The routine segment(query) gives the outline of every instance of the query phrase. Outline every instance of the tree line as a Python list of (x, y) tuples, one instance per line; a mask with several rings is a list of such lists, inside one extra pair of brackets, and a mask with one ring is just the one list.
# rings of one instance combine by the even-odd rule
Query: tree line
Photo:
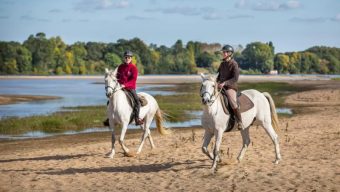
[[(134, 38), (130, 40), (120, 39), (115, 43), (87, 42), (79, 42), (69, 45), (65, 44), (59, 36), (55, 37), (47, 38), (44, 33), (37, 33), (35, 36), (31, 35), (22, 43), (0, 41), (0, 74), (4, 75), (15, 74), (40, 75), (69, 75), (102, 74), (105, 68), (114, 68), (122, 63), (122, 55), (124, 51), (128, 49), (134, 52), (133, 63), (136, 63), (140, 74), (195, 74), (199, 72), (216, 72), (221, 60), (221, 56), (220, 52), (222, 45), (218, 43), (206, 43), (189, 41), (185, 46), (181, 40), (177, 40), (173, 46), (167, 47), (163, 45), (159, 46), (155, 44), (146, 45), (140, 38)], [(272, 42), (265, 43), (259, 42), (248, 43), (245, 48), (240, 45), (234, 46), (235, 50), (234, 58), (239, 64), (244, 74), (256, 74), (267, 73), (274, 69), (283, 74), (295, 74), (300, 73), (309, 74), (313, 73), (328, 74), (340, 74), (340, 48), (336, 48), (320, 46), (312, 47), (304, 51), (297, 52), (275, 53), (275, 48)]]

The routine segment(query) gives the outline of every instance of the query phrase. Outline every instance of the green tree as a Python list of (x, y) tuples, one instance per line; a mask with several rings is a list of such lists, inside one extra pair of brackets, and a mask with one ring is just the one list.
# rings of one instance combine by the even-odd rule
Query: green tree
[[(81, 70), (80, 72), (81, 65), (82, 67), (85, 63), (85, 60), (87, 56), (87, 51), (85, 47), (85, 44), (80, 42), (78, 42), (71, 46), (71, 48), (73, 55), (74, 59), (74, 63), (71, 69), (73, 74), (80, 74)], [(84, 72), (83, 70), (82, 72)]]
[[(50, 43), (52, 44), (53, 48), (53, 56), (54, 56), (53, 60), (55, 60), (51, 63), (54, 63), (55, 66), (52, 68), (55, 72), (56, 74), (60, 74), (64, 73), (59, 70), (63, 70), (63, 69), (67, 62), (67, 57), (66, 59), (65, 54), (67, 46), (62, 40), (59, 36), (54, 38), (55, 37), (50, 38)], [(57, 71), (58, 68), (58, 73)]]
[(114, 68), (118, 67), (118, 65), (122, 63), (122, 60), (121, 59), (117, 54), (108, 52), (108, 54), (107, 52), (105, 56), (104, 59), (105, 57), (105, 62), (108, 66), (109, 68), (116, 69)]
[(194, 46), (189, 46), (191, 45), (187, 46), (187, 55), (185, 63), (186, 61), (188, 68), (187, 72), (188, 71), (191, 74), (197, 73), (195, 58), (195, 55)]
[(213, 62), (214, 62), (214, 59), (212, 55), (207, 52), (205, 52), (201, 54), (197, 57), (196, 62), (198, 67), (202, 67), (207, 68), (211, 67)]
[(17, 64), (15, 59), (10, 59), (4, 63), (4, 70), (5, 74), (17, 74), (18, 72)]
[(69, 50), (65, 52), (65, 63), (63, 67), (63, 71), (67, 74), (72, 74), (72, 70), (74, 63), (74, 56), (72, 51)]
[(289, 59), (290, 57), (289, 67), (288, 69), (289, 73), (293, 74), (300, 73), (301, 63), (301, 54), (297, 52), (293, 52), (292, 55), (291, 53)]
[(273, 61), (274, 57), (273, 50), (273, 46), (271, 46), (267, 44), (259, 42), (255, 42), (247, 45), (245, 49), (243, 50), (242, 55), (243, 55), (245, 60), (243, 64), (242, 68), (246, 69), (250, 69), (261, 70), (262, 73), (267, 73), (271, 70), (273, 69)]
[(275, 57), (274, 62), (275, 60), (274, 65), (274, 66), (278, 71), (280, 73), (288, 73), (289, 67), (288, 68), (289, 64), (289, 56), (284, 54), (277, 54)]

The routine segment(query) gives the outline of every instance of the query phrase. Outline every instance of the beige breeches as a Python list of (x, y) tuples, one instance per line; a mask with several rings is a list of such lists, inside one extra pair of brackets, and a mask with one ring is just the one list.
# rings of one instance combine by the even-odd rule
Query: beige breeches
[(236, 99), (236, 95), (237, 95), (236, 91), (232, 89), (228, 89), (227, 91), (226, 89), (226, 94), (230, 103), (231, 107), (234, 109), (236, 109), (238, 107)]

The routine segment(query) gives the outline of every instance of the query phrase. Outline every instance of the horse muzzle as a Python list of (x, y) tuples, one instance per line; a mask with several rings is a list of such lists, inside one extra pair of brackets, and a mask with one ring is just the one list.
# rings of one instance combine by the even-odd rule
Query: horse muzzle
[(209, 104), (211, 102), (209, 98), (203, 97), (202, 99), (202, 103), (205, 105)]
[(112, 92), (106, 92), (107, 99), (108, 97), (109, 99), (112, 95)]

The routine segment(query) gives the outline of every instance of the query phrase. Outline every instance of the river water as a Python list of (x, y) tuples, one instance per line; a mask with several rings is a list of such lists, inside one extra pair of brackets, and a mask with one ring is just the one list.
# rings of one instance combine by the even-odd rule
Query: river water
[[(61, 99), (26, 102), (6, 105), (0, 105), (0, 119), (11, 117), (24, 117), (38, 115), (47, 115), (57, 111), (61, 111), (63, 107), (78, 106), (105, 105), (107, 100), (105, 94), (104, 84), (102, 84), (101, 78), (79, 79), (49, 79), (51, 78), (23, 79), (0, 79), (0, 94), (23, 95), (36, 95), (57, 96), (61, 97)], [(176, 92), (168, 91), (161, 91), (156, 89), (166, 86), (175, 86), (173, 85), (139, 85), (137, 91), (138, 92), (146, 92), (152, 95), (165, 95), (176, 94)], [(188, 127), (200, 125), (201, 123), (200, 119), (201, 113), (200, 111), (188, 112), (193, 115), (193, 119), (184, 122), (170, 123), (165, 124), (168, 127)], [(44, 137), (52, 135), (39, 131), (32, 132), (29, 132), (19, 136), (8, 136), (0, 135), (0, 139), (17, 137), (21, 138)], [(109, 131), (109, 128), (89, 128), (79, 132), (73, 131), (69, 131), (61, 134), (74, 134), (101, 131)], [(282, 109), (278, 108), (278, 113), (292, 114), (290, 109)], [(156, 127), (153, 123), (150, 127)], [(132, 125), (131, 128), (138, 128)]]
[[(98, 80), (80, 79), (0, 79), (0, 94), (23, 95), (33, 95), (56, 96), (62, 97), (61, 99), (27, 102), (5, 105), (0, 105), (0, 119), (8, 117), (24, 117), (36, 115), (45, 115), (62, 110), (62, 107), (87, 106), (100, 105), (105, 105), (107, 100), (105, 94), (104, 84), (99, 84)], [(176, 94), (169, 91), (155, 91), (154, 89), (158, 87), (170, 86), (172, 85), (141, 85), (137, 90), (137, 92), (147, 92), (152, 95), (161, 95)]]

